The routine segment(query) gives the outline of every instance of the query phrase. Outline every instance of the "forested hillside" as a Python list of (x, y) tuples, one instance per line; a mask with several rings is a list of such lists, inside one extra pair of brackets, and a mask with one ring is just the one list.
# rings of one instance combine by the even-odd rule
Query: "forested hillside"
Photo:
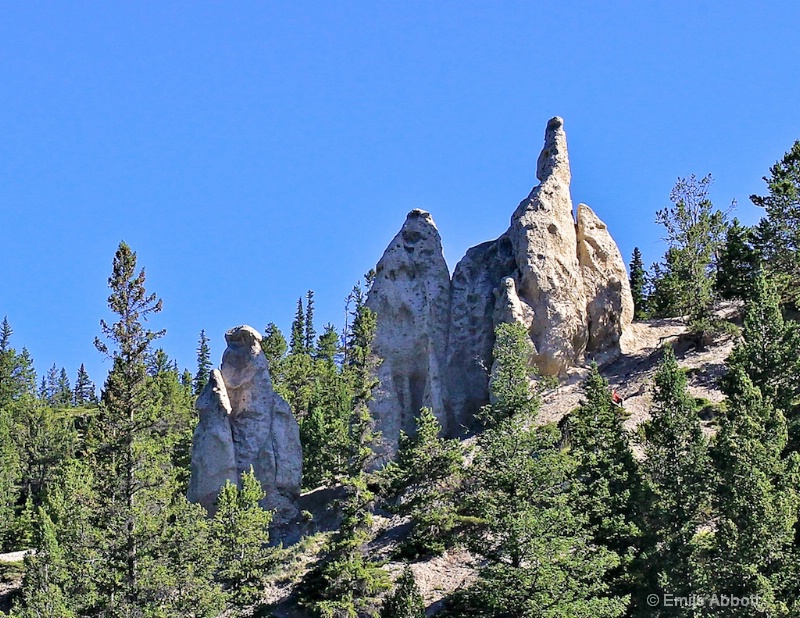
[[(261, 345), (275, 390), (288, 402), (299, 425), (303, 462), (301, 513), (289, 526), (273, 526), (273, 514), (261, 506), (266, 491), (252, 470), (221, 489), (213, 515), (187, 499), (197, 398), (208, 382), (216, 333), (199, 332), (196, 368), (182, 369), (159, 348), (159, 313), (170, 305), (151, 290), (133, 249), (122, 241), (112, 259), (108, 303), (113, 318), (99, 323), (95, 347), (112, 362), (108, 376), (88, 376), (82, 364), (74, 373), (54, 366), (39, 376), (9, 314), (0, 331), (0, 553), (0, 608), (18, 618), (292, 616), (401, 618), (431, 615), (461, 617), (800, 616), (800, 325), (800, 140), (767, 172), (765, 193), (750, 199), (765, 211), (759, 224), (749, 228), (707, 198), (711, 177), (680, 179), (655, 218), (668, 245), (662, 261), (647, 267), (638, 248), (630, 258), (629, 281), (638, 323), (672, 319), (676, 330), (647, 355), (653, 374), (625, 376), (648, 392), (647, 410), (633, 421), (624, 397), (614, 389), (619, 365), (587, 363), (565, 377), (537, 375), (529, 330), (513, 319), (496, 328), (488, 400), (464, 439), (445, 437), (436, 409), (419, 410), (415, 431), (401, 433), (395, 459), (379, 466), (372, 455), (382, 442), (369, 411), (381, 360), (372, 350), (378, 318), (366, 300), (376, 274), (370, 271), (344, 301), (347, 321), (343, 328), (315, 322), (313, 290), (301, 295), (288, 338), (267, 316)], [(698, 354), (729, 347), (720, 376), (684, 368)], [(582, 379), (580, 405), (556, 412), (559, 393), (575, 375)], [(693, 396), (688, 382), (703, 378), (722, 394), (719, 402)]]

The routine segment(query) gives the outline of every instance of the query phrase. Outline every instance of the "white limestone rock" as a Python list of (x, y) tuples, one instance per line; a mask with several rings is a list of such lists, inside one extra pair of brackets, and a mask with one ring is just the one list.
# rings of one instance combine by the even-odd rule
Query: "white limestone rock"
[[(221, 417), (224, 409), (232, 442), (236, 480), (252, 467), (266, 494), (262, 504), (266, 509), (275, 510), (274, 523), (281, 524), (289, 521), (297, 515), (296, 501), (300, 494), (302, 471), (302, 454), (298, 425), (287, 402), (273, 390), (266, 359), (260, 346), (261, 336), (256, 330), (248, 326), (239, 326), (228, 331), (225, 336), (228, 345), (223, 355), (221, 371), (212, 373), (212, 377), (197, 402), (219, 401), (208, 416), (213, 418), (214, 434), (226, 435)], [(206, 493), (190, 492), (190, 497), (207, 506), (210, 491), (224, 475), (216, 469), (222, 465), (215, 461), (215, 450), (208, 450), (209, 434), (201, 420), (193, 441), (191, 486), (203, 488)], [(229, 478), (230, 460), (225, 461), (225, 478)], [(226, 459), (231, 455), (227, 447), (224, 451)]]
[(621, 254), (607, 227), (587, 205), (581, 203), (578, 207), (577, 238), (577, 253), (587, 302), (588, 334), (587, 353), (600, 364), (611, 361), (619, 355), (621, 337), (633, 319), (634, 308), (627, 271)]
[(576, 252), (577, 240), (570, 189), (571, 174), (562, 119), (557, 117), (548, 121), (544, 147), (538, 159), (537, 176), (540, 182), (520, 204), (512, 217), (508, 235), (511, 240), (520, 276), (518, 288), (519, 297), (531, 307), (533, 315), (531, 323), (527, 325), (538, 354), (537, 365), (544, 375), (563, 375), (568, 368), (581, 360), (588, 340), (585, 294)]
[(391, 242), (376, 267), (376, 275), (366, 302), (367, 306), (377, 313), (377, 328), (372, 350), (383, 360), (378, 369), (379, 384), (370, 407), (378, 429), (382, 432), (383, 445), (377, 452), (389, 456), (396, 451), (401, 430), (413, 435), (415, 428), (415, 420), (421, 407), (431, 407), (447, 432), (449, 423), (444, 407), (445, 387), (443, 376), (449, 317), (449, 271), (443, 255), (440, 235), (429, 213), (416, 209), (409, 213), (400, 231)]

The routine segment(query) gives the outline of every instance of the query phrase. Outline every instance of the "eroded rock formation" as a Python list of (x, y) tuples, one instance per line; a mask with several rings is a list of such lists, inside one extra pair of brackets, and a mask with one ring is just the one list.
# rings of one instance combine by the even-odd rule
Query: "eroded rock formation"
[(198, 502), (212, 512), (220, 488), (229, 480), (237, 483), (241, 475), (252, 467), (266, 494), (263, 507), (276, 511), (274, 521), (279, 524), (294, 518), (297, 512), (296, 501), (301, 491), (302, 457), (298, 425), (287, 402), (273, 390), (266, 359), (261, 349), (259, 333), (249, 326), (239, 326), (228, 331), (225, 336), (227, 347), (223, 355), (221, 370), (212, 372), (210, 380), (196, 402), (200, 420), (193, 437), (189, 499)]
[(377, 313), (378, 325), (373, 347), (376, 354), (384, 360), (378, 369), (379, 386), (376, 390), (371, 407), (374, 415), (379, 418), (385, 448), (389, 453), (396, 450), (401, 430), (413, 433), (416, 417), (421, 407), (431, 407), (448, 430), (452, 422), (445, 413), (445, 387), (443, 374), (449, 316), (450, 275), (443, 255), (440, 235), (430, 214), (421, 210), (412, 210), (400, 231), (391, 242), (376, 267), (376, 276), (367, 300), (367, 306)]
[(476, 412), (487, 403), (495, 325), (515, 320), (527, 326), (538, 367), (543, 374), (561, 376), (587, 356), (605, 363), (619, 355), (619, 337), (632, 320), (633, 306), (624, 262), (604, 223), (585, 205), (580, 204), (576, 223), (570, 191), (571, 174), (562, 119), (554, 118), (548, 122), (543, 149), (536, 164), (539, 183), (514, 211), (508, 231), (496, 240), (471, 248), (458, 264), (450, 281), (437, 229), (428, 213), (413, 210), (377, 265), (377, 276), (367, 303), (379, 315), (374, 349), (384, 360), (378, 375), (382, 383), (371, 408), (385, 439), (384, 452), (395, 452), (400, 430), (412, 432), (420, 406), (430, 406), (441, 420), (445, 434), (457, 435), (472, 424)]

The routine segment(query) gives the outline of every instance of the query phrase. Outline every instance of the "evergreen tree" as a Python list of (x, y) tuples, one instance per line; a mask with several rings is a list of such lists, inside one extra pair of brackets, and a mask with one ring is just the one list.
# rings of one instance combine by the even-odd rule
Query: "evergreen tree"
[(306, 352), (305, 341), (305, 317), (302, 298), (298, 298), (295, 317), (292, 323), (289, 353), (292, 355), (302, 354)]
[(533, 360), (535, 351), (524, 326), (516, 322), (509, 324), (500, 324), (496, 330), (494, 349), (494, 364), (491, 375), (490, 386), (492, 405), (483, 411), (484, 420), (491, 423), (507, 418), (515, 414), (534, 415), (540, 403), (537, 391), (533, 385)]
[(55, 399), (55, 405), (59, 407), (67, 407), (71, 405), (72, 401), (72, 389), (66, 370), (62, 367), (58, 377), (57, 388)]
[(220, 563), (222, 567), (219, 575), (234, 607), (241, 609), (253, 604), (259, 598), (262, 579), (272, 562), (274, 552), (267, 547), (269, 540), (269, 527), (272, 517), (271, 512), (263, 509), (260, 504), (266, 495), (251, 468), (249, 472), (241, 474), (241, 490), (229, 480), (220, 492), (213, 524), (216, 538), (221, 547)]
[(800, 435), (796, 411), (797, 401), (800, 396), (800, 329), (795, 322), (785, 321), (782, 315), (778, 293), (774, 285), (760, 272), (753, 281), (751, 294), (747, 301), (743, 329), (743, 340), (735, 346), (728, 360), (729, 365), (741, 368), (770, 403), (784, 412), (790, 423), (790, 437), (794, 447), (798, 446), (797, 442)]
[(797, 140), (784, 156), (770, 168), (770, 175), (763, 180), (767, 183), (768, 196), (750, 196), (754, 204), (766, 210), (766, 216), (760, 223), (756, 231), (755, 244), (760, 251), (762, 260), (778, 283), (781, 296), (786, 302), (797, 303), (800, 285), (800, 140)]
[(42, 387), (43, 387), (39, 396), (49, 404), (54, 406), (58, 404), (58, 398), (60, 393), (59, 384), (59, 373), (55, 362), (48, 371), (45, 378), (43, 375)]
[(647, 283), (646, 276), (647, 274), (644, 265), (641, 252), (638, 247), (635, 246), (629, 266), (630, 277), (629, 278), (632, 296), (634, 304), (634, 319), (640, 320), (645, 318), (647, 314), (647, 304), (646, 287)]
[(308, 290), (306, 296), (306, 308), (304, 324), (304, 348), (306, 354), (311, 354), (314, 350), (314, 346), (316, 335), (313, 322), (314, 318), (314, 290)]
[[(593, 543), (588, 523), (572, 505), (576, 503), (576, 462), (568, 453), (559, 447), (560, 435), (553, 425), (535, 426), (539, 400), (531, 397), (532, 370), (527, 373), (510, 380), (492, 380), (491, 387), (493, 402), (500, 408), (486, 416), (495, 420), (480, 438), (471, 476), (474, 480), (466, 501), (467, 514), (481, 525), (469, 536), (469, 547), (486, 560), (475, 583), (452, 599), (451, 614), (457, 616), (523, 617), (592, 616), (622, 616), (629, 599), (614, 595), (606, 582), (609, 571), (619, 566), (619, 558), (612, 552)], [(495, 369), (509, 375), (507, 368), (527, 367), (530, 351), (521, 345), (506, 345), (503, 338), (520, 339), (520, 325), (501, 324), (498, 328), (495, 349)]]
[(209, 340), (205, 334), (205, 329), (201, 330), (197, 350), (197, 371), (195, 375), (193, 383), (195, 396), (199, 394), (205, 386), (208, 381), (212, 365), (210, 358), (210, 348), (208, 344)]
[(7, 316), (4, 316), (3, 322), (0, 326), (0, 354), (5, 353), (10, 350), (10, 338), (13, 333), (13, 330), (10, 325)]
[(13, 537), (15, 506), (19, 495), (21, 471), (19, 455), (13, 438), (14, 428), (11, 412), (0, 406), (0, 551), (10, 550), (15, 541)]
[(273, 323), (269, 323), (265, 329), (265, 334), (260, 345), (267, 359), (270, 375), (274, 386), (280, 385), (282, 381), (281, 368), (281, 363), (285, 356), (288, 348), (288, 345), (285, 338), (278, 327)]
[[(630, 447), (629, 437), (623, 425), (625, 417), (623, 411), (612, 402), (609, 386), (600, 374), (596, 364), (592, 363), (589, 373), (583, 386), (584, 398), (578, 408), (568, 417), (567, 428), (572, 455), (576, 460), (579, 500), (578, 507), (586, 516), (596, 544), (604, 546), (618, 554), (629, 567), (641, 549), (642, 505), (644, 497), (641, 475)], [(610, 584), (621, 593), (637, 595), (638, 587), (627, 572), (613, 572)]]
[(152, 332), (144, 325), (150, 315), (160, 313), (162, 301), (145, 290), (145, 270), (136, 271), (136, 254), (122, 241), (114, 257), (108, 305), (118, 319), (112, 325), (101, 319), (102, 332), (113, 347), (96, 337), (95, 346), (112, 359), (113, 365), (105, 384), (100, 409), (91, 432), (94, 464), (97, 470), (99, 505), (98, 524), (106, 527), (103, 549), (106, 575), (100, 583), (106, 610), (112, 616), (123, 616), (140, 609), (146, 592), (149, 568), (153, 567), (158, 544), (156, 533), (164, 524), (164, 515), (175, 488), (170, 472), (168, 446), (158, 434), (163, 419), (150, 391), (147, 370), (151, 344), (165, 331)]
[(688, 316), (690, 326), (694, 332), (702, 333), (710, 328), (711, 312), (715, 300), (714, 287), (718, 255), (722, 246), (726, 229), (726, 218), (724, 213), (715, 209), (708, 197), (708, 190), (712, 180), (710, 175), (699, 180), (693, 175), (688, 178), (679, 178), (670, 195), (672, 205), (657, 212), (656, 221), (665, 228), (668, 251), (660, 275), (664, 281), (656, 280), (656, 289), (666, 285), (667, 289), (660, 292), (662, 298), (669, 298), (676, 306), (667, 308), (669, 313)]
[(317, 343), (315, 354), (315, 358), (331, 365), (334, 365), (339, 349), (339, 336), (334, 325), (329, 323), (325, 325), (323, 334), (319, 336)]
[(76, 406), (83, 406), (89, 404), (97, 404), (97, 398), (94, 384), (90, 379), (83, 363), (79, 367), (73, 394), (73, 404)]
[(411, 515), (413, 528), (402, 545), (402, 552), (409, 557), (440, 553), (449, 545), (449, 538), (457, 523), (456, 491), (463, 462), (463, 452), (459, 440), (439, 438), (442, 427), (430, 408), (423, 408), (416, 420), (416, 433), (411, 436), (401, 432), (397, 461), (391, 462), (380, 472), (389, 485), (388, 493), (399, 500), (398, 513)]
[[(650, 498), (645, 526), (646, 556), (647, 572), (642, 575), (651, 581), (643, 583), (649, 593), (658, 594), (660, 599), (666, 593), (682, 596), (694, 592), (691, 563), (694, 537), (706, 514), (708, 495), (707, 473), (710, 466), (707, 441), (703, 433), (693, 400), (687, 391), (685, 374), (679, 367), (671, 347), (667, 347), (655, 377), (652, 417), (644, 426), (644, 460), (642, 467)], [(657, 615), (654, 610), (642, 608), (646, 615)]]
[(715, 285), (720, 296), (725, 299), (744, 299), (749, 296), (752, 283), (759, 265), (759, 256), (753, 245), (753, 229), (741, 225), (735, 217), (732, 223), (727, 230), (725, 242), (720, 255)]
[(787, 588), (796, 588), (796, 573), (793, 553), (795, 532), (800, 504), (797, 488), (800, 477), (800, 457), (795, 453), (785, 460), (782, 456), (787, 444), (787, 428), (783, 415), (766, 401), (741, 367), (733, 366), (727, 381), (728, 412), (723, 419), (712, 454), (718, 489), (713, 493), (716, 527), (711, 544), (710, 555), (705, 562), (705, 584), (708, 592), (721, 591), (740, 598), (757, 596), (762, 600), (757, 608), (724, 608), (715, 613), (724, 616), (784, 616), (797, 615), (792, 609)]
[(412, 569), (407, 565), (398, 581), (392, 594), (385, 599), (380, 612), (380, 618), (426, 618), (424, 602), (416, 583)]

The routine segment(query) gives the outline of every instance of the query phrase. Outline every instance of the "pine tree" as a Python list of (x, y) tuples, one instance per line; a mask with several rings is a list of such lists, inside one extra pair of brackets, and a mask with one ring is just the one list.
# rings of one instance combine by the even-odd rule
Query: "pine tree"
[(746, 299), (749, 295), (752, 284), (759, 266), (759, 258), (757, 250), (753, 247), (753, 230), (740, 224), (739, 220), (735, 218), (727, 230), (725, 242), (720, 254), (716, 281), (715, 282), (716, 288), (720, 296), (725, 299)]
[(269, 540), (269, 527), (272, 517), (271, 512), (264, 509), (259, 505), (265, 494), (251, 467), (249, 472), (243, 473), (241, 479), (241, 490), (229, 480), (220, 492), (213, 524), (216, 541), (220, 544), (220, 558), (219, 562), (222, 567), (219, 575), (234, 607), (242, 608), (253, 604), (259, 598), (261, 581), (272, 561), (273, 552), (267, 547)]
[(60, 391), (58, 382), (59, 374), (56, 364), (54, 363), (48, 371), (45, 378), (43, 375), (41, 398), (51, 405), (57, 405)]
[(292, 323), (289, 353), (295, 355), (305, 353), (305, 317), (302, 298), (298, 298), (295, 317)]
[(197, 371), (195, 375), (193, 383), (195, 396), (199, 394), (205, 386), (208, 381), (212, 363), (210, 359), (210, 348), (208, 344), (209, 340), (205, 334), (204, 328), (200, 333), (197, 351)]
[(57, 388), (55, 399), (55, 405), (59, 407), (66, 407), (71, 405), (72, 401), (72, 389), (66, 370), (62, 367), (58, 377)]
[(319, 336), (317, 343), (315, 354), (315, 358), (331, 365), (334, 365), (339, 349), (339, 336), (334, 325), (329, 323), (325, 325), (323, 334)]
[[(579, 407), (568, 417), (567, 428), (572, 455), (577, 461), (576, 475), (580, 482), (578, 508), (586, 515), (595, 542), (617, 553), (628, 564), (637, 556), (641, 548), (642, 504), (644, 496), (640, 471), (631, 449), (629, 437), (623, 425), (625, 418), (623, 411), (612, 402), (609, 386), (593, 362), (583, 387), (584, 397)], [(611, 586), (623, 593), (636, 593), (638, 588), (627, 573), (615, 572)]]
[(94, 384), (90, 379), (83, 362), (79, 368), (73, 393), (73, 404), (76, 406), (83, 406), (89, 404), (97, 404), (97, 398)]
[[(645, 530), (647, 572), (643, 574), (650, 582), (644, 584), (650, 593), (661, 594), (688, 595), (694, 591), (691, 564), (694, 538), (698, 525), (702, 523), (708, 500), (707, 472), (710, 466), (708, 447), (693, 400), (687, 390), (685, 374), (679, 367), (671, 347), (667, 347), (655, 377), (652, 417), (644, 426), (644, 460), (642, 467), (647, 488), (650, 494)], [(647, 608), (640, 608), (647, 615), (652, 615)]]
[(314, 318), (314, 290), (308, 290), (306, 296), (306, 308), (304, 324), (304, 349), (306, 354), (310, 354), (313, 352), (316, 335), (313, 322)]
[(278, 327), (273, 323), (269, 323), (265, 329), (265, 334), (262, 339), (261, 346), (267, 360), (271, 379), (275, 388), (282, 383), (281, 363), (285, 356), (288, 348), (288, 345), (285, 338)]
[[(673, 296), (674, 307), (670, 307), (668, 312), (688, 316), (690, 326), (694, 332), (702, 333), (710, 328), (711, 312), (715, 300), (714, 287), (718, 254), (722, 246), (726, 229), (726, 218), (724, 213), (715, 209), (708, 197), (708, 191), (712, 180), (710, 175), (699, 180), (693, 175), (688, 178), (679, 178), (670, 195), (672, 205), (657, 212), (656, 219), (665, 229), (668, 248), (661, 275), (673, 290), (668, 294), (661, 292), (661, 297)], [(660, 285), (658, 279), (656, 285), (657, 292)]]
[(2, 324), (0, 327), (0, 353), (4, 353), (9, 351), (10, 342), (10, 338), (13, 334), (13, 330), (10, 325), (7, 316), (4, 316)]
[(19, 495), (21, 471), (19, 455), (13, 438), (14, 426), (11, 413), (0, 406), (0, 551), (9, 550), (15, 541), (13, 536), (15, 507)]
[(380, 612), (380, 618), (426, 618), (424, 602), (416, 583), (412, 569), (407, 565), (397, 583), (394, 592), (385, 599)]
[(540, 402), (532, 381), (535, 373), (532, 369), (532, 361), (535, 351), (524, 326), (516, 322), (509, 324), (500, 324), (496, 330), (494, 353), (495, 360), (490, 379), (491, 405), (483, 412), (484, 420), (490, 423), (498, 421), (516, 414), (535, 415)]
[(90, 436), (99, 487), (98, 494), (102, 500), (98, 514), (99, 523), (106, 526), (107, 533), (104, 539), (107, 577), (102, 583), (104, 597), (112, 614), (125, 614), (141, 606), (140, 597), (147, 587), (147, 568), (154, 566), (148, 559), (154, 550), (155, 538), (151, 532), (164, 524), (159, 520), (175, 489), (168, 465), (170, 455), (157, 430), (162, 420), (149, 388), (147, 368), (152, 342), (163, 335), (164, 331), (152, 331), (144, 325), (148, 318), (162, 310), (162, 301), (145, 290), (145, 270), (136, 271), (136, 254), (122, 241), (114, 257), (108, 305), (118, 319), (112, 325), (101, 319), (101, 330), (112, 346), (96, 338), (95, 347), (112, 359), (113, 365), (105, 384), (100, 409)]
[(783, 300), (792, 303), (797, 303), (800, 278), (800, 140), (797, 140), (784, 156), (770, 168), (770, 175), (763, 180), (767, 183), (768, 196), (750, 196), (751, 201), (757, 206), (766, 209), (766, 216), (760, 223), (756, 231), (755, 244), (761, 255), (761, 259), (779, 286), (779, 292)]
[(729, 365), (741, 368), (770, 403), (782, 410), (789, 420), (791, 441), (796, 447), (800, 434), (796, 410), (800, 389), (798, 378), (800, 374), (800, 329), (795, 322), (784, 320), (780, 306), (780, 300), (775, 286), (762, 273), (758, 273), (753, 281), (751, 294), (747, 301), (743, 329), (743, 341), (737, 344), (728, 360)]
[(724, 616), (793, 616), (787, 588), (795, 587), (794, 542), (800, 504), (797, 488), (800, 477), (800, 457), (795, 453), (785, 460), (782, 455), (787, 445), (787, 427), (783, 415), (766, 401), (741, 367), (733, 366), (727, 380), (725, 389), (728, 396), (728, 411), (723, 419), (713, 452), (713, 458), (717, 487), (713, 495), (716, 527), (711, 543), (710, 555), (705, 561), (705, 586), (709, 593), (722, 590), (727, 594), (741, 598), (757, 596), (762, 600), (757, 608), (728, 608), (714, 613)]
[(631, 261), (629, 265), (631, 292), (634, 304), (634, 319), (640, 320), (645, 318), (647, 314), (646, 279), (646, 272), (643, 261), (641, 252), (638, 247), (635, 247), (633, 252)]

